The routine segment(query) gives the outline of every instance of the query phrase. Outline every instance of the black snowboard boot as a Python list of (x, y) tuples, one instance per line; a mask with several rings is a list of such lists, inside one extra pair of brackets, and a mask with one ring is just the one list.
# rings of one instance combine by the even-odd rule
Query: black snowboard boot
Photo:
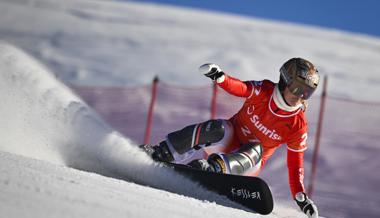
[(153, 145), (155, 146), (147, 145), (142, 145), (139, 147), (150, 156), (153, 160), (161, 162), (170, 162), (174, 161), (174, 158), (170, 151), (166, 142), (164, 141), (160, 143), (158, 144), (160, 145)]
[(187, 164), (193, 168), (198, 169), (204, 171), (214, 172), (219, 173), (226, 173), (226, 167), (223, 159), (219, 155), (215, 154), (211, 154), (208, 160), (204, 159), (198, 159), (194, 160)]

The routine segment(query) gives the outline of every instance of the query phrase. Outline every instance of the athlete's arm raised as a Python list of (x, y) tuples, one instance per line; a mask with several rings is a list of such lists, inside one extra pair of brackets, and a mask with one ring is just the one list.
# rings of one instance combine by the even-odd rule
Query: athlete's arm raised
[(206, 76), (210, 78), (214, 81), (222, 88), (229, 93), (236, 96), (241, 97), (248, 97), (251, 95), (253, 86), (251, 83), (247, 82), (243, 82), (240, 80), (227, 75), (223, 72), (219, 66), (215, 64), (208, 63), (199, 67), (199, 71)]

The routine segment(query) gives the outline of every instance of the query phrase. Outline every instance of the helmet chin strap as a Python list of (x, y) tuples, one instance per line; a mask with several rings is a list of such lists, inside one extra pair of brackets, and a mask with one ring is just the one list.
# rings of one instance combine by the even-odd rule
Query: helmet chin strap
[(287, 104), (281, 92), (280, 92), (278, 84), (276, 84), (273, 94), (273, 98), (276, 105), (279, 108), (286, 111), (291, 112), (295, 111), (301, 107), (302, 107), (302, 104), (297, 105), (295, 106), (291, 106)]

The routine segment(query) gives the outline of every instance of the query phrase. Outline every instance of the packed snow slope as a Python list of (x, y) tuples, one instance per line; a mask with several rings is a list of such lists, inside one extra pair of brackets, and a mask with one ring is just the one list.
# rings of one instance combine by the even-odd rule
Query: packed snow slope
[[(244, 209), (222, 197), (203, 189), (198, 185), (155, 163), (126, 138), (114, 131), (83, 102), (64, 85), (57, 80), (49, 71), (28, 55), (6, 43), (0, 43), (0, 92), (3, 105), (0, 109), (1, 119), (0, 155), (1, 217), (18, 217), (25, 214), (35, 217), (45, 216), (49, 218), (52, 212), (55, 217), (82, 217), (102, 217), (105, 213), (120, 217), (130, 213), (134, 217), (156, 216), (161, 217), (202, 217), (206, 214), (223, 217), (235, 217), (248, 216), (246, 211), (223, 208), (209, 201), (234, 208)], [(279, 217), (276, 214), (296, 216), (301, 214), (293, 209), (282, 208), (278, 206), (272, 217)], [(124, 182), (124, 180), (155, 187), (199, 199), (197, 200)], [(97, 173), (122, 180), (118, 180), (73, 170), (64, 166)], [(69, 207), (70, 212), (60, 213)]]
[[(89, 217), (93, 218), (116, 217), (132, 217), (136, 218), (153, 217), (182, 217), (186, 218), (201, 217), (255, 217), (286, 217), (281, 215), (259, 216), (240, 210), (222, 206), (213, 202), (203, 201), (181, 195), (175, 194), (125, 181), (102, 176), (97, 174), (80, 171), (60, 165), (6, 153), (0, 151), (0, 218), (14, 217), (57, 218), (78, 218)], [(285, 212), (290, 217), (301, 217), (297, 211)]]
[[(78, 217), (85, 208), (95, 209), (91, 216), (101, 215), (95, 208), (109, 208), (109, 204), (119, 205), (117, 195), (110, 194), (106, 202), (99, 200), (86, 204), (93, 193), (77, 191), (70, 192), (53, 185), (67, 172), (71, 171), (72, 183), (63, 182), (62, 186), (73, 187), (82, 190), (85, 186), (75, 186), (76, 182), (94, 184), (93, 189), (100, 192), (95, 199), (111, 189), (124, 186), (127, 193), (137, 188), (124, 180), (132, 181), (191, 196), (200, 199), (209, 199), (223, 205), (234, 207), (230, 202), (213, 195), (157, 166), (136, 150), (130, 140), (122, 136), (111, 128), (68, 88), (56, 80), (63, 81), (66, 85), (107, 86), (137, 86), (149, 83), (156, 74), (166, 83), (197, 86), (210, 82), (194, 72), (199, 65), (208, 62), (216, 62), (226, 71), (239, 78), (260, 80), (266, 78), (277, 81), (279, 66), (290, 57), (299, 56), (309, 59), (317, 65), (321, 74), (329, 76), (329, 95), (371, 102), (379, 102), (380, 82), (378, 71), (380, 67), (380, 39), (342, 32), (199, 11), (137, 3), (110, 1), (98, 1), (2, 0), (0, 4), (0, 37), (3, 41), (0, 50), (0, 98), (2, 102), (0, 109), (0, 139), (1, 163), (0, 216), (9, 217), (16, 212), (38, 217), (42, 212), (41, 207), (27, 207), (42, 202), (49, 211), (53, 211), (61, 205), (71, 208)], [(380, 181), (376, 173), (379, 166), (376, 156), (380, 153), (377, 144), (378, 135), (365, 134), (366, 130), (376, 129), (379, 117), (374, 107), (359, 116), (371, 118), (364, 130), (348, 132), (326, 140), (321, 155), (316, 195), (314, 199), (320, 207), (322, 215), (334, 217), (376, 217), (380, 212), (378, 207), (380, 199), (375, 190)], [(264, 173), (276, 186), (273, 191), (280, 196), (287, 208), (277, 207), (271, 217), (303, 217), (296, 209), (288, 191), (284, 161), (274, 157), (273, 166)], [(124, 210), (115, 212), (114, 216), (122, 216), (126, 210), (134, 217), (155, 215), (160, 216), (168, 215), (157, 211), (139, 210), (126, 204)], [(185, 209), (172, 208), (175, 214), (187, 217), (200, 207), (214, 210), (215, 205), (198, 201)], [(187, 202), (185, 198), (165, 192), (155, 192), (164, 201), (152, 203), (164, 208), (171, 207), (168, 198)], [(359, 128), (359, 122), (352, 122), (355, 113), (345, 117), (339, 112), (348, 108), (331, 108), (343, 120), (349, 118), (345, 125)], [(114, 186), (115, 180), (66, 168), (68, 167), (79, 169), (121, 179), (116, 181), (121, 186)], [(227, 209), (226, 217), (246, 216), (245, 212), (239, 211), (235, 214)], [(150, 195), (150, 191), (142, 186), (139, 193), (143, 196)], [(332, 133), (344, 126), (332, 125), (327, 128)], [(146, 204), (147, 198), (136, 200), (137, 204)], [(179, 187), (173, 185), (179, 181), (186, 185)], [(311, 153), (307, 153), (306, 165), (310, 160)], [(65, 213), (57, 213), (55, 217), (63, 217)], [(23, 200), (23, 206), (19, 208), (17, 203)], [(7, 166), (13, 166), (12, 171), (6, 170)], [(79, 174), (87, 178), (81, 181)], [(104, 189), (99, 183), (111, 188)], [(24, 54), (18, 48), (24, 50), (29, 54)], [(149, 95), (143, 99), (149, 102)], [(132, 194), (129, 199), (138, 198)]]

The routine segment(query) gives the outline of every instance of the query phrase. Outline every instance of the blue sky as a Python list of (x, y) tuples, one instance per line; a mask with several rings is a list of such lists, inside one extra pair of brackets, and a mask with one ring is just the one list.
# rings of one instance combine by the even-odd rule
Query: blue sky
[(380, 0), (136, 0), (140, 2), (150, 2), (197, 8), (238, 14), (268, 19), (277, 20), (332, 28), (380, 37)]

